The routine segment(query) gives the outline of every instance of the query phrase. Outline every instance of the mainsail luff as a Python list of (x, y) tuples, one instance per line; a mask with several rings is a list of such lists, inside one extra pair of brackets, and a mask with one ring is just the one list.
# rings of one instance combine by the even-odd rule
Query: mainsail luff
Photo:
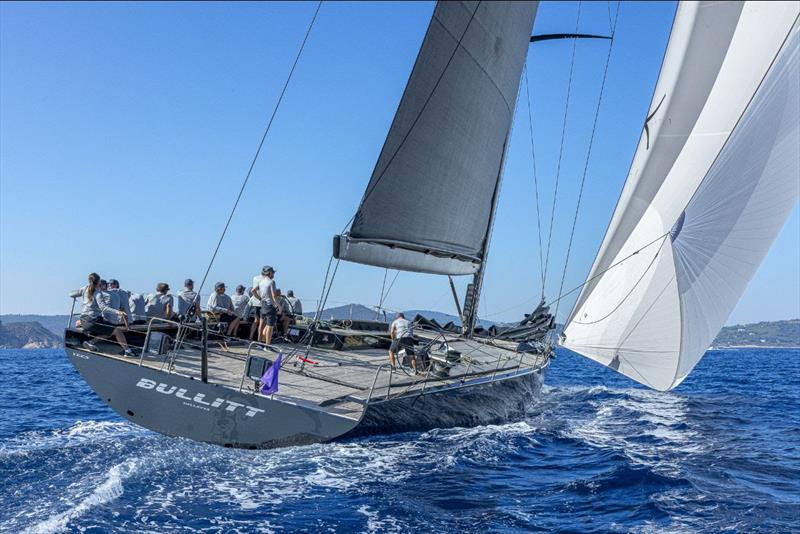
[(538, 2), (438, 2), (417, 60), (367, 189), (348, 233), (334, 239), (334, 256), (349, 261), (409, 271), (456, 275), (474, 274), (480, 269), (491, 224), (507, 136), (511, 126), (522, 71)]
[[(681, 2), (651, 108), (651, 118), (642, 136), (625, 188), (589, 277), (565, 329), (565, 346), (653, 388), (664, 390), (677, 386), (696, 364), (732, 310), (798, 199), (800, 180), (800, 69), (797, 20), (800, 7), (797, 3)], [(661, 235), (661, 243), (641, 248)]]

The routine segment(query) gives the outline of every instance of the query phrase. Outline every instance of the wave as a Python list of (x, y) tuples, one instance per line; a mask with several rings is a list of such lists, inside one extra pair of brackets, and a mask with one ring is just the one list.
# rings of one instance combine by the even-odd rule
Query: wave
[(34, 452), (74, 447), (103, 440), (115, 440), (150, 434), (150, 432), (125, 422), (119, 421), (108, 421), (80, 420), (65, 429), (38, 430), (21, 433), (9, 439), (0, 442), (0, 460), (10, 456), (27, 455)]
[(65, 511), (54, 515), (49, 518), (23, 530), (23, 534), (47, 534), (64, 531), (72, 520), (80, 517), (93, 508), (104, 505), (120, 497), (124, 492), (123, 482), (136, 471), (138, 463), (133, 460), (128, 460), (110, 468), (103, 482), (98, 486), (87, 496)]

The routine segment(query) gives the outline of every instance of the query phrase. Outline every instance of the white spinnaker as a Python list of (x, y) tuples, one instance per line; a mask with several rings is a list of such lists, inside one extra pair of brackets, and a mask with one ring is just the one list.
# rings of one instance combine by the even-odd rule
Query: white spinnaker
[(612, 368), (659, 391), (677, 387), (695, 366), (731, 312), (800, 196), (800, 2), (681, 2), (678, 9), (645, 131), (642, 135), (627, 181), (591, 272), (568, 321), (563, 345)]

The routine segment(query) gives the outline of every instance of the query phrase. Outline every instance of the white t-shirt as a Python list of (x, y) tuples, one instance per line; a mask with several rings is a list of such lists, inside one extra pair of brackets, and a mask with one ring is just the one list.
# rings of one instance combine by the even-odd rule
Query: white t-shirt
[[(258, 275), (253, 278), (251, 287), (255, 289), (260, 287), (261, 281), (266, 278), (264, 275)], [(253, 295), (250, 301), (251, 305), (260, 306), (261, 302), (259, 298)]]
[(275, 287), (275, 283), (274, 279), (270, 279), (269, 277), (263, 276), (261, 280), (258, 285), (259, 291), (262, 297), (262, 304), (273, 305), (276, 305), (272, 297), (272, 292)]
[(395, 330), (395, 338), (398, 339), (408, 337), (413, 337), (413, 324), (405, 318), (396, 318), (392, 323), (390, 328), (390, 332)]

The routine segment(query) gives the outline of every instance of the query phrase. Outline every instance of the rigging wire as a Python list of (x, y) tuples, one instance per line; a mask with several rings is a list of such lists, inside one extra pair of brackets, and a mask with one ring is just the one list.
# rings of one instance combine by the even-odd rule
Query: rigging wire
[[(597, 124), (605, 87), (610, 60), (615, 40), (615, 36), (620, 10), (620, 0), (618, 0), (616, 13), (613, 26), (611, 32), (611, 37), (607, 54), (598, 98), (595, 112), (593, 120), (591, 133), (586, 156), (574, 215), (563, 269), (558, 294), (562, 292), (571, 252), (575, 230), (581, 204), (591, 154), (596, 131)], [(554, 315), (557, 316), (560, 304), (559, 298)]]
[[(561, 294), (555, 299), (549, 302), (549, 305), (556, 303), (608, 272), (657, 242), (661, 241), (670, 234), (668, 232), (659, 236), (608, 267), (566, 292)], [(495, 316), (521, 307), (536, 300), (534, 299), (529, 299), (516, 305), (484, 316), (485, 317)]]
[[(567, 91), (561, 136), (559, 153), (558, 157), (555, 182), (552, 205), (547, 246), (547, 251), (545, 256), (544, 273), (543, 277), (546, 282), (552, 236), (560, 173), (563, 154), (569, 105), (575, 61), (577, 43), (578, 39), (574, 38), (573, 43), (569, 75)], [(579, 0), (576, 21), (575, 33), (578, 33), (581, 11), (581, 3)]]
[(376, 310), (376, 320), (382, 311), (385, 313), (384, 307), (383, 306), (401, 270), (397, 270), (387, 290), (385, 290), (387, 277), (388, 273), (388, 268), (386, 268), (384, 273), (383, 282), (379, 303)]
[(538, 243), (540, 266), (540, 275), (542, 283), (541, 289), (542, 299), (544, 296), (545, 283), (544, 274), (543, 257), (540, 212), (540, 204), (535, 155), (533, 127), (532, 122), (532, 108), (530, 95), (527, 62), (523, 69), (525, 81), (525, 85), (527, 100), (527, 105), (529, 124), (529, 128), (531, 149), (533, 174), (535, 190), (536, 208), (538, 239)]
[(316, 8), (294, 60), (272, 112), (253, 158), (251, 162), (235, 201), (205, 272), (198, 290), (199, 295), (202, 291), (203, 287), (207, 280), (209, 274), (242, 196), (272, 125), (287, 89), (306, 44), (321, 7), (323, 0), (319, 0)]
[(388, 273), (388, 268), (385, 268), (384, 273), (382, 285), (379, 299), (379, 303), (376, 310), (376, 314), (375, 319), (377, 320), (381, 312), (382, 308), (387, 277)]

